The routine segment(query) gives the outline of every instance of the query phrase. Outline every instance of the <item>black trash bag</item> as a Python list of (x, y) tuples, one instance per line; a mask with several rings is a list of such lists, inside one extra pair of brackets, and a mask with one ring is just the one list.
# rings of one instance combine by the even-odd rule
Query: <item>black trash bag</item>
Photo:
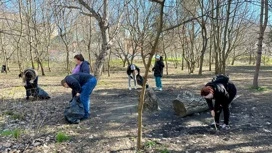
[(5, 73), (3, 72), (7, 73), (6, 65), (2, 65), (1, 73)]
[(65, 119), (70, 123), (73, 124), (78, 124), (80, 120), (81, 119), (83, 118), (85, 114), (83, 105), (80, 100), (79, 97), (74, 97), (70, 102), (68, 108), (67, 106), (64, 112)]
[[(141, 75), (137, 74), (136, 79), (138, 85), (143, 86), (144, 79)], [(148, 86), (150, 85), (146, 84), (146, 88), (150, 87)]]
[(33, 84), (28, 85), (30, 86), (25, 86), (25, 87), (27, 91), (27, 96), (33, 96), (34, 98), (45, 99), (49, 99), (51, 98), (46, 91), (45, 92), (42, 88), (38, 87), (35, 87), (31, 85)]
[(38, 87), (37, 90), (38, 92), (36, 96), (37, 97), (40, 99), (50, 99), (51, 98), (46, 91), (45, 92), (42, 88)]

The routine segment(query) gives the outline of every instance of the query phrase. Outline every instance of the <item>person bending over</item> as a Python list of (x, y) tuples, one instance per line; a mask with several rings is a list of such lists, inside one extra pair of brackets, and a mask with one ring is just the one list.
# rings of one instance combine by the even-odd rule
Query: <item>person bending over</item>
[(138, 74), (139, 76), (140, 72), (140, 69), (134, 64), (130, 64), (132, 65), (129, 65), (127, 69), (128, 81), (128, 87), (130, 91), (131, 89), (131, 79), (133, 79), (134, 83), (134, 88), (137, 89), (136, 82), (137, 84), (136, 79), (136, 75)]
[[(221, 127), (221, 128), (225, 129), (229, 129), (229, 117), (230, 115), (229, 106), (232, 101), (236, 95), (236, 89), (235, 85), (231, 82), (230, 81), (225, 85), (221, 83), (210, 82), (205, 85), (201, 90), (201, 96), (203, 96), (205, 98), (209, 108), (211, 112), (211, 114), (214, 118), (215, 124), (216, 127), (220, 127), (219, 125), (220, 113), (221, 115), (221, 113), (223, 109), (224, 115), (224, 123)], [(213, 98), (215, 101), (215, 103), (212, 102)]]
[(85, 114), (83, 118), (81, 119), (85, 119), (89, 118), (90, 114), (90, 96), (97, 83), (97, 79), (93, 76), (89, 74), (85, 73), (78, 73), (70, 75), (69, 75), (64, 78), (61, 82), (62, 86), (66, 88), (71, 88), (72, 90), (72, 97), (77, 96), (79, 97), (83, 105)]

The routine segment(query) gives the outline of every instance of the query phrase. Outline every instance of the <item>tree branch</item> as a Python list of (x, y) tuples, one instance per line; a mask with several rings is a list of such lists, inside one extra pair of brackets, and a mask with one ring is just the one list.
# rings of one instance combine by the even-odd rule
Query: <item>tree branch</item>
[(95, 17), (98, 21), (99, 22), (103, 21), (102, 20), (102, 19), (101, 15), (92, 8), (83, 0), (78, 0), (79, 3), (91, 13), (93, 17)]

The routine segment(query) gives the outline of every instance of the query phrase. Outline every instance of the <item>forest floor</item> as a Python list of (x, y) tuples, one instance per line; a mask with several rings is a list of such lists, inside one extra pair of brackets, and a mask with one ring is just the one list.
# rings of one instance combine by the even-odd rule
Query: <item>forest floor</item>
[[(25, 91), (22, 81), (17, 76), (17, 71), (13, 71), (7, 74), (0, 73), (0, 152), (52, 153), (56, 152), (63, 153), (131, 153), (135, 152), (137, 140), (137, 107), (140, 88), (129, 91), (127, 87), (127, 77), (124, 71), (120, 71), (112, 72), (111, 77), (103, 76), (91, 96), (91, 118), (83, 121), (79, 124), (69, 124), (65, 121), (63, 113), (71, 98), (70, 90), (60, 86), (60, 81), (65, 75), (47, 73), (48, 75), (39, 77), (39, 86), (49, 93), (52, 98), (48, 100), (31, 100), (27, 101), (24, 99)], [(164, 88), (162, 92), (156, 92), (161, 101), (159, 105), (160, 110), (155, 112), (145, 112), (143, 123), (143, 139), (144, 149), (140, 152), (177, 153), (191, 153), (214, 152), (226, 153), (241, 152), (272, 152), (272, 114), (271, 116), (272, 108), (272, 67), (262, 67), (260, 72), (259, 85), (262, 87), (257, 90), (251, 88), (255, 68), (252, 66), (234, 66), (228, 67), (227, 72), (232, 80), (237, 86), (239, 98), (235, 100), (232, 106), (230, 120), (231, 129), (216, 131), (208, 126), (212, 121), (210, 114), (207, 112), (199, 113), (182, 118), (175, 115), (172, 106), (172, 102), (182, 90), (189, 90), (199, 95), (200, 88), (207, 82), (210, 81), (213, 75), (210, 71), (205, 71), (203, 75), (199, 76), (194, 74), (188, 75), (177, 69), (171, 69), (169, 75), (165, 75), (162, 80)], [(149, 85), (154, 88), (154, 81), (150, 73)]]

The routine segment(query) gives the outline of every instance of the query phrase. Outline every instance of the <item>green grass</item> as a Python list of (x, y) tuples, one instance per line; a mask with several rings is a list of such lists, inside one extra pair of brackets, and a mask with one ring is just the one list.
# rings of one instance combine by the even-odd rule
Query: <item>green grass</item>
[(152, 149), (157, 151), (155, 152), (162, 153), (170, 153), (170, 151), (166, 148), (167, 147), (155, 141), (148, 141), (146, 142), (145, 142), (144, 146), (144, 150), (147, 150)]
[(266, 86), (262, 86), (264, 87), (253, 88), (255, 87), (250, 87), (251, 90), (259, 92), (269, 91), (270, 89)]
[(170, 153), (170, 151), (169, 151), (165, 148), (161, 150), (158, 151), (161, 153)]
[(22, 131), (18, 129), (14, 129), (16, 130), (5, 130), (0, 132), (0, 135), (5, 137), (10, 136), (14, 137), (16, 139), (20, 138), (20, 137), (22, 133)]
[(7, 115), (8, 115), (12, 118), (10, 119), (17, 120), (15, 119), (22, 120), (24, 119), (24, 116), (20, 114), (12, 112), (13, 111), (7, 111), (2, 114)]
[(59, 143), (63, 142), (68, 141), (70, 140), (70, 136), (69, 136), (66, 134), (62, 132), (58, 132), (56, 136), (56, 141)]
[(149, 142), (146, 142), (144, 146), (148, 148), (152, 148), (156, 146), (156, 142), (152, 141), (147, 141)]

